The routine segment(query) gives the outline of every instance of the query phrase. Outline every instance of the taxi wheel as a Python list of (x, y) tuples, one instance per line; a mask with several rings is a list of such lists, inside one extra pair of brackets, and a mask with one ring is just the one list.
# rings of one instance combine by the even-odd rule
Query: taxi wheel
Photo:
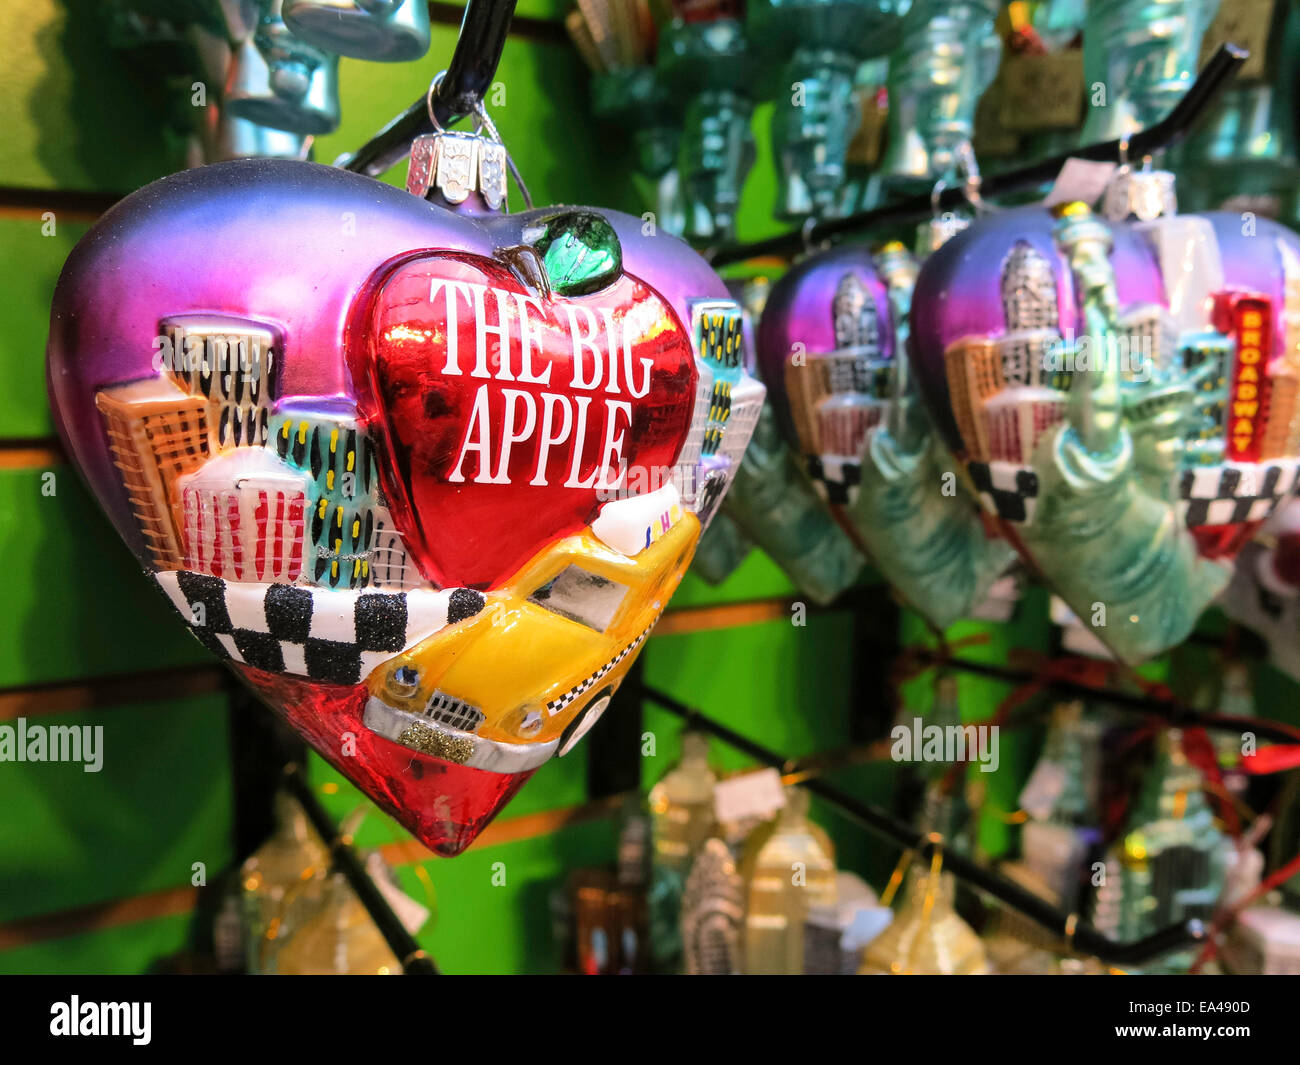
[(563, 731), (557, 753), (562, 757), (568, 753), (580, 741), (602, 716), (611, 701), (614, 691), (613, 687), (605, 687), (591, 699), (583, 710)]

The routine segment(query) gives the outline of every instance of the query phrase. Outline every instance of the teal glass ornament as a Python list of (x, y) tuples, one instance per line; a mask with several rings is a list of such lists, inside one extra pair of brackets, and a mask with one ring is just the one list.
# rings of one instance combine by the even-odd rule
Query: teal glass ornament
[(295, 35), (325, 52), (371, 61), (400, 62), (418, 59), (428, 51), (431, 38), (429, 8), (426, 0), (283, 0), (284, 21)]
[(678, 165), (685, 218), (684, 235), (692, 241), (726, 240), (732, 237), (743, 183), (754, 160), (755, 150), (751, 123), (758, 66), (740, 21), (726, 17), (707, 22), (673, 22), (663, 33), (657, 63), (659, 74), (684, 112)]
[(725, 507), (719, 511), (701, 536), (691, 564), (691, 571), (709, 583), (715, 585), (722, 583), (743, 563), (753, 548), (753, 544), (736, 523), (725, 511)]
[(1001, 45), (992, 27), (1000, 5), (994, 0), (917, 0), (902, 21), (902, 40), (889, 59), (889, 144), (881, 169), (885, 181), (892, 185), (930, 184), (955, 170), (958, 150), (972, 139), (976, 104), (995, 74)]
[(597, 118), (631, 131), (637, 172), (656, 185), (656, 224), (659, 229), (680, 236), (684, 226), (684, 215), (676, 166), (681, 140), (681, 115), (657, 70), (651, 66), (632, 66), (593, 75), (591, 91), (593, 112)]
[(898, 41), (901, 0), (750, 0), (746, 14), (746, 30), (765, 66), (775, 67), (772, 142), (778, 170), (777, 216), (786, 220), (825, 215), (833, 211), (845, 179), (845, 155), (860, 118), (854, 96), (855, 76), (862, 61), (889, 52)]
[(291, 33), (282, 17), (280, 0), (260, 0), (258, 28), (252, 38), (241, 43), (234, 53), (230, 81), (225, 93), (226, 106), (232, 115), (263, 126), (299, 134), (317, 136), (332, 132), (340, 122), (338, 55), (324, 53), (300, 40)]
[(1080, 141), (1085, 144), (1116, 139), (1158, 122), (1178, 103), (1194, 79), (1203, 36), (1218, 10), (1219, 0), (1092, 0), (1088, 7), (1084, 38), (1085, 89), (1089, 105)]
[(819, 605), (827, 605), (854, 584), (866, 560), (832, 516), (801, 469), (798, 460), (782, 438), (772, 406), (765, 404), (736, 477), (721, 509), (733, 518), (740, 529), (779, 565), (803, 595)]
[(1287, 215), (1300, 180), (1300, 160), (1297, 156), (1295, 118), (1296, 82), (1300, 72), (1300, 10), (1277, 2), (1270, 30), (1264, 78), (1247, 83), (1239, 78), (1227, 86), (1193, 134), (1177, 152), (1175, 168), (1187, 178), (1180, 183), (1184, 208), (1191, 210), (1239, 210), (1275, 218)]

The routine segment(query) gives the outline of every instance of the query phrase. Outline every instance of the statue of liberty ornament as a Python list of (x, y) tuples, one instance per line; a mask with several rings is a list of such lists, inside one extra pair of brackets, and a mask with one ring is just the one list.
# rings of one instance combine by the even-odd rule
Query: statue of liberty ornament
[(410, 183), (432, 201), (356, 174), (295, 160), (239, 160), (177, 173), (128, 196), (95, 225), (69, 256), (54, 297), (48, 355), (50, 401), (67, 451), (148, 574), (198, 638), (341, 772), (439, 854), (460, 852), (545, 760), (569, 752), (605, 710), (689, 564), (698, 538), (735, 475), (765, 393), (744, 367), (740, 309), (705, 261), (675, 237), (643, 235), (639, 219), (611, 211), (559, 206), (505, 215), (497, 140), (442, 130), (415, 144)]
[(901, 244), (889, 244), (874, 258), (866, 248), (847, 246), (814, 255), (797, 264), (774, 286), (760, 323), (756, 347), (772, 397), (806, 461), (813, 480), (845, 526), (907, 603), (940, 628), (952, 623), (978, 603), (1011, 560), (1012, 551), (989, 534), (977, 506), (956, 475), (957, 463), (943, 453), (901, 354), (907, 337), (911, 284), (916, 275), (916, 264)]
[(1005, 535), (1112, 653), (1136, 663), (1181, 641), (1230, 576), (1230, 560), (1263, 519), (1296, 485), (1296, 331), (1286, 304), (1296, 302), (1297, 237), (1273, 223), (1253, 219), (1247, 236), (1239, 215), (1171, 215), (1172, 187), (1161, 172), (1124, 170), (1106, 197), (1112, 223), (1079, 204), (1022, 208), (983, 218), (926, 261), (915, 287), (912, 357), (931, 411)]

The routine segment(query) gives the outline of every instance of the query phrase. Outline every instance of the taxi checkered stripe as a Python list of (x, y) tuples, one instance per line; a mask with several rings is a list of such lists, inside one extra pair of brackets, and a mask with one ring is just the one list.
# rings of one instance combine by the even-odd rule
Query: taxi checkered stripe
[[(1191, 527), (1225, 525), (1257, 521), (1265, 519), (1280, 499), (1294, 492), (1300, 479), (1300, 463), (1291, 462), (1263, 462), (1256, 465), (1227, 465), (1188, 469), (1183, 472), (1179, 485), (1180, 507), (1184, 513), (1186, 524)], [(1244, 483), (1252, 473), (1256, 482), (1243, 493)]]
[(809, 475), (815, 486), (821, 489), (827, 501), (833, 504), (849, 505), (854, 502), (861, 479), (861, 464), (850, 460), (829, 456), (810, 456), (807, 461)]
[(1008, 521), (1026, 524), (1032, 520), (1040, 486), (1038, 476), (1032, 467), (1018, 465), (1002, 461), (986, 462), (971, 461), (968, 465), (968, 471), (978, 494), (987, 510)]
[(416, 589), (395, 593), (239, 582), (188, 571), (162, 571), (154, 574), (158, 584), (201, 642), (221, 658), (271, 673), (285, 673), (337, 684), (359, 684), (376, 666), (444, 627), (479, 613), (487, 602), (481, 592), (463, 588), (447, 590)]
[(635, 640), (594, 673), (556, 699), (547, 702), (548, 715), (556, 715), (591, 688), (617, 666), (622, 660), (635, 651), (646, 638), (653, 627), (653, 621)]

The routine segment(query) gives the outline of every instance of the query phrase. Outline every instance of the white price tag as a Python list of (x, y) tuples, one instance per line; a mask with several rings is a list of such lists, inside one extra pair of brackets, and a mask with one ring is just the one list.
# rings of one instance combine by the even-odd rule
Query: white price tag
[(855, 953), (865, 948), (891, 924), (894, 916), (891, 908), (877, 905), (875, 906), (862, 906), (855, 911), (849, 925), (842, 934), (840, 943), (842, 951)]
[(375, 885), (407, 932), (413, 936), (418, 932), (429, 919), (431, 912), (429, 908), (404, 893), (392, 878), (391, 872), (378, 854), (372, 854), (366, 859), (367, 871)]
[(741, 775), (721, 781), (715, 786), (715, 814), (719, 823), (726, 824), (751, 819), (768, 820), (785, 805), (785, 794), (778, 771), (770, 768)]
[(1020, 807), (1036, 820), (1047, 820), (1066, 787), (1067, 779), (1065, 769), (1057, 762), (1040, 759), (1022, 791), (1019, 799)]
[(1071, 157), (1064, 164), (1044, 202), (1044, 206), (1049, 207), (1077, 201), (1092, 205), (1101, 197), (1117, 168), (1117, 163), (1092, 161)]

